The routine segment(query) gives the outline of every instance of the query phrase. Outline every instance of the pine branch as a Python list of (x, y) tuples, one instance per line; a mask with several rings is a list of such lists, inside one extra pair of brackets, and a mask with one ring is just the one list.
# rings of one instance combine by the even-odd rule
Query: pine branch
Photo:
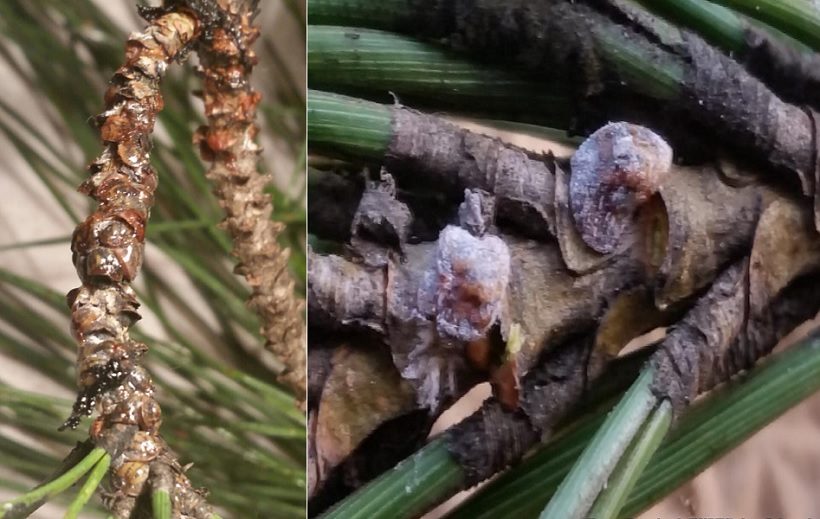
[(280, 380), (294, 390), (300, 406), (304, 406), (306, 386), (305, 375), (305, 341), (303, 307), (295, 295), (294, 284), (287, 269), (289, 252), (281, 249), (276, 239), (285, 226), (271, 220), (272, 207), (271, 198), (265, 191), (271, 176), (257, 173), (259, 147), (254, 143), (258, 129), (255, 124), (256, 107), (262, 97), (251, 88), (249, 81), (252, 68), (257, 62), (251, 46), (260, 33), (252, 24), (255, 13), (254, 3), (233, 1), (220, 12), (221, 19), (196, 47), (202, 62), (203, 98), (208, 125), (199, 129), (196, 136), (203, 158), (212, 163), (207, 176), (216, 184), (214, 190), (226, 215), (223, 224), (233, 238), (233, 254), (239, 261), (235, 271), (243, 276), (252, 289), (249, 304), (262, 318), (262, 333), (266, 340), (266, 347), (286, 366)]
[[(663, 142), (634, 128), (626, 132), (614, 124), (601, 129), (583, 143), (570, 162), (571, 172), (551, 156), (538, 156), (401, 107), (390, 108), (311, 91), (320, 104), (309, 113), (320, 122), (317, 140), (334, 153), (355, 151), (372, 157), (380, 154), (399, 181), (417, 188), (424, 181), (454, 195), (466, 187), (458, 222), (480, 240), (459, 244), (458, 251), (478, 251), (479, 261), (496, 266), (505, 264), (479, 244), (487, 228), (508, 247), (511, 266), (500, 327), (502, 337), (509, 333), (511, 323), (521, 323), (528, 341), (513, 357), (514, 384), (503, 380), (502, 369), (492, 375), (497, 397), (506, 407), (518, 408), (519, 415), (507, 415), (500, 409), (485, 408), (470, 420), (484, 435), (466, 433), (452, 444), (450, 452), (467, 474), (464, 479), (473, 485), (521, 457), (537, 436), (545, 435), (578, 399), (575, 392), (554, 409), (554, 393), (543, 380), (568, 380), (566, 374), (540, 379), (536, 374), (542, 365), (567, 366), (594, 377), (595, 365), (618, 351), (634, 334), (652, 327), (640, 301), (618, 298), (641, 286), (654, 295), (650, 304), (687, 309), (701, 289), (732, 293), (734, 307), (751, 292), (726, 290), (725, 281), (714, 281), (724, 267), (753, 247), (762, 271), (769, 265), (794, 262), (795, 276), (812, 269), (815, 256), (800, 204), (752, 181), (742, 188), (728, 187), (716, 172), (674, 167)], [(455, 336), (451, 333), (447, 265), (456, 264), (484, 297), (465, 300), (456, 320), (464, 326), (491, 306), (494, 290), (484, 289), (483, 282), (502, 277), (472, 274), (473, 262), (450, 251), (449, 227), (445, 227), (436, 243), (405, 244), (405, 221), (391, 216), (402, 201), (377, 196), (385, 187), (366, 187), (352, 220), (350, 250), (363, 259), (354, 263), (335, 256), (315, 256), (311, 262), (309, 307), (315, 327), (362, 327), (382, 334), (398, 368), (419, 393), (419, 405), (432, 409), (458, 396), (470, 385), (468, 371), (456, 367), (476, 336)], [(591, 506), (605, 481), (659, 399), (647, 389), (638, 420), (622, 419), (619, 424), (635, 426), (626, 432), (613, 428), (618, 447), (607, 456), (589, 455), (605, 463), (592, 479), (582, 470), (574, 480), (589, 491), (578, 513)], [(382, 119), (376, 130), (389, 124), (389, 138), (366, 134), (366, 146), (359, 150), (355, 130), (337, 142), (334, 127), (349, 116), (355, 121), (362, 108)], [(574, 345), (575, 361), (560, 362), (551, 355), (564, 339), (586, 333), (594, 326), (601, 326), (586, 346)], [(642, 225), (642, 205), (658, 195), (663, 205), (657, 224)], [(808, 247), (806, 253), (781, 262), (759, 250)], [(753, 364), (754, 357), (713, 370), (717, 379), (728, 377)], [(361, 223), (371, 213), (385, 216), (380, 232), (361, 233)], [(757, 339), (782, 332), (798, 322), (791, 318), (787, 324), (760, 324)], [(788, 227), (790, 243), (772, 247), (771, 229)], [(364, 244), (368, 240), (396, 251), (379, 260)], [(491, 225), (495, 217), (511, 231), (533, 236), (544, 243), (523, 240)], [(719, 211), (695, 206), (715, 197), (717, 190), (725, 191)], [(734, 328), (744, 321), (728, 312), (714, 326)], [(462, 385), (430, 396), (431, 385), (443, 380)], [(435, 332), (403, 332), (408, 316), (415, 318), (413, 331), (435, 326)], [(600, 292), (568, 292), (588, 282)], [(619, 167), (607, 163), (617, 140)], [(607, 188), (626, 185), (614, 203)], [(555, 254), (561, 263), (553, 267), (540, 254)], [(678, 384), (667, 368), (663, 381), (670, 388)], [(463, 216), (472, 214), (488, 218), (481, 226)], [(626, 208), (622, 220), (606, 208)], [(795, 300), (772, 310), (789, 313)], [(626, 142), (634, 145), (635, 157), (626, 158)], [(467, 448), (476, 437), (484, 450)], [(428, 337), (446, 338), (446, 349)], [(595, 251), (579, 254), (578, 242)], [(561, 308), (560, 319), (549, 310), (556, 304)], [(580, 492), (569, 491), (566, 495), (575, 500)], [(374, 211), (376, 197), (385, 204)], [(533, 227), (535, 213), (544, 217)], [(434, 298), (426, 294), (431, 288), (438, 290)], [(506, 187), (529, 189), (522, 194)], [(608, 301), (603, 307), (586, 303)], [(608, 176), (610, 169), (618, 172), (617, 178)], [(788, 285), (794, 278), (777, 279)], [(567, 510), (560, 502), (554, 510)], [(512, 211), (524, 205), (529, 211)]]
[[(448, 39), (486, 60), (515, 65), (524, 69), (534, 78), (568, 84), (575, 95), (575, 111), (580, 114), (601, 112), (595, 101), (606, 100), (605, 107), (622, 104), (612, 102), (638, 95), (643, 105), (651, 107), (641, 114), (642, 122), (662, 134), (673, 133), (669, 128), (670, 113), (719, 138), (738, 153), (752, 156), (801, 190), (805, 196), (814, 199), (817, 173), (816, 126), (814, 112), (784, 102), (740, 65), (690, 32), (652, 21), (650, 25), (618, 22), (583, 2), (478, 2), (474, 0), (433, 0), (426, 2), (391, 0), (388, 11), (384, 2), (377, 8), (368, 0), (312, 0), (310, 24), (332, 19), (334, 24), (356, 25), (389, 30), (406, 30), (412, 26), (417, 36)], [(604, 109), (588, 126), (599, 127), (603, 120), (618, 119)]]
[[(190, 94), (192, 70), (169, 74), (163, 82), (165, 108), (159, 117), (161, 137), (153, 143), (152, 160), (161, 180), (146, 237), (168, 253), (150, 259), (137, 295), (152, 318), (160, 318), (163, 329), (154, 331), (168, 340), (133, 332), (134, 339), (152, 345), (150, 365), (163, 406), (163, 436), (184, 460), (195, 463), (197, 484), (212, 488), (212, 501), (233, 515), (251, 516), (260, 508), (280, 511), (282, 517), (303, 517), (303, 449), (304, 417), (293, 405), (293, 396), (264, 381), (274, 381), (275, 369), (259, 362), (256, 336), (258, 321), (243, 303), (249, 291), (231, 271), (229, 236), (215, 227), (220, 215), (195, 149), (191, 149), (191, 123), (202, 119)], [(34, 170), (58, 188), (57, 199), (38, 188), (30, 193), (45, 193), (45, 197), (26, 198), (26, 202), (58, 209), (47, 214), (69, 224), (57, 204), (65, 203), (83, 214), (86, 200), (62, 189), (64, 185), (75, 186), (83, 175), (82, 157), (97, 152), (96, 133), (85, 120), (101, 105), (98, 94), (122, 57), (123, 29), (91, 0), (79, 0), (68, 3), (50, 0), (37, 5), (21, 0), (10, 0), (0, 5), (1, 60), (13, 70), (4, 89), (16, 100), (0, 110), (1, 131), (15, 146), (5, 169), (22, 164), (13, 174), (35, 189), (41, 184)], [(73, 362), (76, 346), (69, 333), (64, 295), (44, 288), (32, 274), (53, 251), (48, 248), (24, 250), (5, 240), (10, 250), (1, 260), (28, 278), (3, 279), (0, 350), (14, 369), (53, 379), (59, 386), (74, 389)], [(0, 401), (0, 421), (39, 445), (53, 446), (45, 451), (9, 441), (8, 431), (0, 436), (0, 463), (14, 474), (0, 483), (8, 491), (23, 493), (29, 480), (44, 480), (81, 434), (56, 431), (55, 425), (69, 414), (71, 405), (50, 395), (36, 395), (5, 387)], [(299, 122), (303, 114), (285, 108), (275, 94), (266, 96), (265, 109), (274, 125), (267, 126), (260, 140), (290, 139), (280, 126)], [(302, 234), (295, 223), (281, 239), (296, 250), (292, 264), (297, 267)], [(279, 217), (293, 200), (273, 187)], [(287, 50), (293, 42), (266, 34), (266, 43)], [(57, 498), (54, 506), (67, 505), (74, 496), (70, 491)], [(89, 504), (87, 513), (100, 513), (101, 506), (97, 500)], [(14, 261), (28, 252), (35, 263)], [(257, 426), (273, 434), (242, 432)], [(14, 218), (23, 218), (28, 208), (13, 210)], [(17, 100), (21, 83), (27, 92)], [(33, 101), (41, 110), (27, 110)], [(135, 14), (128, 23), (141, 24)], [(14, 155), (26, 156), (29, 166)], [(299, 135), (298, 123), (290, 130)]]
[(76, 229), (72, 244), (73, 260), (83, 284), (69, 294), (74, 334), (80, 343), (77, 365), (80, 393), (65, 427), (76, 428), (82, 416), (90, 414), (99, 401), (104, 412), (92, 424), (91, 435), (94, 442), (106, 450), (111, 459), (113, 492), (106, 498), (107, 506), (115, 516), (126, 517), (133, 513), (151, 471), (163, 466), (174, 472), (177, 484), (174, 491), (178, 513), (208, 519), (213, 513), (201, 496), (194, 491), (174, 455), (158, 436), (161, 414), (151, 378), (140, 364), (140, 358), (148, 347), (129, 337), (128, 328), (138, 317), (136, 296), (130, 285), (142, 263), (145, 227), (157, 182), (156, 175), (148, 162), (150, 134), (162, 102), (158, 83), (169, 65), (196, 37), (200, 22), (187, 11), (159, 11), (148, 13), (152, 24), (142, 33), (131, 37), (126, 45), (126, 62), (116, 73), (106, 97), (106, 110), (97, 120), (105, 150), (90, 166), (92, 175), (80, 189), (100, 203), (95, 212)]
[[(621, 517), (635, 516), (700, 472), (782, 414), (820, 389), (820, 379), (817, 375), (820, 364), (820, 342), (815, 334), (795, 345), (754, 369), (746, 376), (717, 388), (687, 410), (662, 444), (627, 499)], [(546, 445), (522, 463), (480, 489), (458, 508), (447, 515), (448, 519), (488, 519), (496, 517), (535, 517), (545, 505), (585, 445), (603, 421), (603, 414), (585, 426), (575, 429), (557, 441)]]

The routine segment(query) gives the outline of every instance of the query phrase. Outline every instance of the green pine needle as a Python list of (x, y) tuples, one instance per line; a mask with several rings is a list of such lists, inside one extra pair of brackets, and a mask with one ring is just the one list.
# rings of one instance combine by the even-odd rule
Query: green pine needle
[(445, 109), (459, 113), (514, 120), (567, 128), (570, 118), (568, 96), (557, 83), (545, 85), (523, 79), (514, 73), (480, 63), (465, 56), (413, 38), (383, 31), (348, 27), (310, 26), (308, 45), (308, 69), (311, 88), (361, 92), (388, 101), (392, 93), (401, 102), (417, 108), (428, 108), (435, 111)]
[(97, 463), (91, 471), (83, 485), (76, 496), (67, 509), (64, 519), (76, 519), (85, 506), (89, 501), (107, 473), (111, 463), (111, 457), (106, 453)]
[(21, 496), (0, 505), (0, 519), (18, 519), (27, 517), (44, 503), (66, 490), (74, 484), (100, 462), (104, 458), (108, 456), (103, 448), (94, 448), (84, 458), (55, 479), (41, 485)]
[(670, 403), (662, 402), (660, 406), (654, 411), (630, 447), (627, 453), (618, 465), (610, 480), (606, 483), (603, 491), (598, 497), (588, 516), (599, 519), (617, 519), (625, 501), (644, 469), (650, 461), (670, 428), (672, 419)]
[(820, 14), (808, 1), (792, 0), (713, 0), (717, 3), (724, 5), (770, 25), (780, 30), (791, 37), (804, 43), (816, 51), (820, 51)]
[(601, 428), (586, 448), (541, 515), (539, 519), (581, 519), (587, 515), (599, 493), (604, 487), (617, 463), (657, 404), (657, 400), (650, 388), (653, 372), (652, 368), (646, 368), (606, 420)]
[(172, 507), (170, 495), (166, 490), (161, 489), (159, 490), (154, 490), (151, 497), (152, 501), (152, 507), (153, 519), (171, 519), (172, 515)]
[[(459, 489), (463, 475), (463, 471), (450, 456), (444, 441), (435, 440), (403, 462), (323, 515), (323, 519), (371, 519), (375, 517), (390, 518), (408, 518), (415, 517), (425, 512), (430, 503), (437, 503)], [(357, 499), (358, 494), (366, 495), (367, 499)], [(413, 499), (407, 499), (408, 495), (412, 495)]]

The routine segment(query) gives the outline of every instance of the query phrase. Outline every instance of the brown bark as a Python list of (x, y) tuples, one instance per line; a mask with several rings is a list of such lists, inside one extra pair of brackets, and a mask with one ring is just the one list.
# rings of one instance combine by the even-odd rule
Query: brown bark
[[(614, 116), (606, 112), (631, 99), (651, 108), (640, 113), (641, 122), (670, 137), (675, 127), (695, 128), (724, 143), (740, 156), (751, 156), (765, 166), (773, 181), (792, 184), (811, 200), (820, 194), (815, 185), (819, 170), (817, 129), (812, 111), (785, 102), (737, 62), (706, 43), (694, 33), (670, 27), (666, 34), (653, 33), (641, 25), (617, 20), (583, 2), (551, 0), (534, 3), (524, 0), (507, 1), (467, 0), (407, 0), (406, 16), (397, 17), (395, 28), (405, 32), (409, 26), (420, 35), (443, 39), (455, 47), (467, 49), (482, 59), (519, 67), (536, 78), (572, 86), (579, 116), (592, 113), (596, 127)], [(632, 52), (665, 79), (656, 83), (638, 78), (614, 57), (613, 42)], [(820, 229), (819, 211), (814, 218)]]
[[(677, 416), (698, 395), (750, 368), (761, 358), (769, 353), (781, 338), (799, 324), (815, 316), (820, 307), (820, 245), (813, 239), (815, 233), (810, 211), (790, 200), (776, 200), (767, 207), (757, 227), (751, 254), (724, 270), (697, 303), (658, 346), (650, 360), (657, 369), (652, 388), (659, 399), (670, 399)], [(546, 353), (541, 363), (524, 376), (521, 383), (521, 407), (515, 410), (506, 409), (495, 400), (487, 401), (479, 411), (450, 430), (446, 436), (450, 452), (466, 472), (465, 488), (478, 483), (520, 459), (538, 439), (549, 435), (588, 395), (615, 367), (611, 364), (605, 367), (593, 361), (596, 341), (590, 335), (571, 340)], [(625, 368), (636, 375), (638, 363)]]
[[(760, 234), (782, 226), (790, 231), (777, 246), (769, 246), (767, 254), (753, 253), (764, 270), (776, 264), (791, 265), (794, 259), (772, 260), (777, 250), (794, 252), (799, 258), (812, 256), (793, 244), (813, 231), (795, 224), (795, 211), (806, 222), (799, 203), (760, 183), (757, 175), (727, 163), (697, 167), (669, 166), (669, 152), (629, 131), (621, 136), (636, 143), (632, 153), (621, 154), (619, 138), (587, 143), (596, 147), (583, 165), (574, 159), (571, 172), (549, 156), (537, 156), (461, 129), (430, 116), (395, 107), (394, 134), (388, 159), (400, 185), (421, 180), (454, 193), (467, 189), (458, 213), (462, 224), (474, 231), (489, 228), (506, 246), (510, 264), (506, 286), (500, 291), (481, 290), (480, 294), (501, 293), (503, 310), (494, 321), (503, 340), (513, 325), (521, 328), (522, 345), (508, 354), (513, 376), (498, 368), (498, 339), (486, 332), (479, 338), (448, 333), (449, 328), (437, 326), (442, 308), (428, 304), (426, 279), (446, 279), (436, 266), (442, 241), (402, 245), (402, 256), (389, 256), (385, 266), (364, 265), (335, 256), (314, 256), (315, 265), (335, 265), (323, 276), (310, 278), (310, 310), (324, 318), (310, 325), (366, 324), (369, 329), (382, 334), (402, 375), (410, 380), (421, 397), (417, 405), (434, 409), (470, 388), (472, 348), (482, 341), (496, 353), (488, 371), (494, 371), (495, 399), (448, 437), (451, 453), (467, 471), (468, 484), (476, 483), (520, 458), (534, 442), (572, 412), (621, 348), (633, 337), (677, 319), (692, 305), (714, 318), (717, 327), (738, 326), (738, 315), (718, 313), (727, 306), (710, 300), (718, 291), (735, 301), (748, 301), (749, 291), (726, 289), (721, 273), (753, 250), (762, 250)], [(599, 201), (628, 201), (629, 209), (606, 237), (606, 254), (589, 246), (571, 202), (578, 193)], [(811, 299), (790, 293), (761, 305), (778, 315), (757, 327), (761, 353), (800, 317), (812, 312)], [(738, 350), (729, 361), (721, 352), (736, 351), (726, 344), (712, 351), (714, 380), (725, 378), (750, 365), (758, 357)], [(525, 211), (497, 213), (501, 230), (484, 221), (495, 213), (478, 206), (499, 206), (513, 200)], [(595, 211), (608, 211), (613, 204), (592, 202), (579, 211), (599, 222)], [(772, 296), (795, 279), (784, 272)], [(524, 190), (533, 176), (540, 187), (529, 197)], [(486, 251), (478, 255), (485, 263), (498, 263)], [(488, 191), (488, 198), (481, 201), (471, 189)], [(784, 204), (790, 217), (771, 213)], [(575, 188), (571, 184), (576, 174), (585, 176)], [(697, 384), (695, 392), (709, 388)]]
[(521, 231), (536, 237), (544, 237), (554, 233), (553, 213), (550, 203), (554, 196), (554, 159), (550, 156), (543, 156), (506, 144), (499, 140), (462, 129), (440, 118), (397, 106), (393, 110), (392, 139), (385, 157), (385, 165), (390, 172), (395, 174), (401, 186), (402, 180), (411, 178), (414, 186), (432, 185), (438, 190), (460, 195), (465, 188), (480, 189), (494, 194), (496, 198), (496, 210), (500, 221), (513, 222)]
[(768, 354), (781, 338), (801, 323), (815, 316), (820, 307), (820, 293), (817, 274), (820, 269), (820, 250), (810, 213), (806, 209), (789, 200), (777, 200), (768, 206), (757, 227), (750, 255), (724, 271), (692, 310), (672, 330), (653, 359), (656, 372), (652, 389), (659, 398), (671, 400), (674, 411), (678, 414), (698, 395), (752, 366), (762, 357)]
[(141, 265), (144, 247), (144, 232), (157, 183), (156, 175), (149, 163), (150, 135), (162, 103), (159, 87), (160, 80), (170, 63), (184, 52), (202, 29), (196, 16), (187, 9), (170, 9), (158, 14), (144, 32), (131, 36), (126, 45), (125, 64), (117, 70), (105, 95), (106, 109), (97, 119), (105, 150), (90, 166), (91, 175), (79, 189), (100, 203), (95, 211), (75, 230), (72, 243), (73, 260), (83, 285), (69, 292), (68, 299), (72, 314), (72, 330), (79, 343), (77, 366), (79, 394), (71, 416), (63, 426), (73, 428), (97, 406), (100, 413), (91, 426), (91, 438), (96, 444), (105, 448), (112, 457), (110, 487), (105, 502), (115, 517), (129, 517), (134, 511), (138, 497), (145, 491), (150, 473), (166, 471), (178, 482), (171, 490), (175, 517), (208, 518), (212, 512), (200, 492), (193, 489), (177, 459), (159, 436), (161, 412), (150, 376), (140, 364), (141, 357), (148, 347), (130, 338), (129, 327), (139, 319), (137, 299), (131, 285)]
[(215, 22), (196, 46), (202, 65), (203, 97), (207, 126), (200, 128), (196, 137), (204, 159), (212, 163), (207, 175), (215, 184), (214, 191), (225, 213), (223, 224), (233, 239), (233, 254), (238, 260), (236, 273), (243, 275), (252, 291), (248, 304), (260, 317), (266, 346), (285, 366), (279, 380), (294, 391), (300, 406), (304, 406), (306, 391), (304, 306), (294, 293), (294, 283), (287, 269), (289, 252), (281, 248), (276, 239), (284, 225), (271, 220), (272, 204), (270, 196), (264, 192), (271, 176), (257, 172), (260, 149), (254, 141), (259, 130), (254, 123), (260, 96), (250, 85), (250, 76), (257, 59), (251, 47), (260, 32), (253, 24), (257, 2), (250, 0), (218, 0)]
[[(497, 234), (507, 246), (511, 263), (500, 322), (503, 338), (512, 324), (520, 324), (525, 340), (516, 357), (518, 376), (523, 375), (551, 345), (596, 324), (625, 304), (627, 319), (609, 319), (601, 346), (613, 355), (639, 326), (630, 325), (641, 307), (649, 323), (656, 308), (676, 310), (709, 285), (720, 271), (749, 249), (761, 207), (777, 195), (766, 187), (760, 186), (746, 170), (733, 173), (741, 185), (735, 187), (722, 180), (725, 174), (714, 166), (691, 167), (673, 166), (662, 179), (641, 184), (642, 171), (635, 169), (632, 181), (616, 174), (602, 191), (617, 188), (616, 181), (639, 187), (636, 198), (617, 237), (608, 244), (612, 252), (604, 255), (586, 245), (570, 203), (572, 196), (569, 172), (549, 156), (537, 157), (493, 139), (468, 132), (436, 118), (396, 108), (397, 133), (391, 152), (400, 183), (422, 178), (452, 190), (487, 189), (499, 208), (514, 198), (525, 210), (515, 213), (496, 211), (502, 229)], [(416, 279), (417, 285), (429, 270), (438, 242), (403, 245), (404, 255), (386, 262), (386, 268), (375, 268), (333, 257), (312, 256), (308, 296), (313, 326), (360, 324), (389, 336), (393, 327), (409, 318), (391, 316), (391, 308), (416, 308), (418, 289), (390, 290), (386, 280), (399, 287), (398, 280)], [(574, 168), (572, 173), (590, 177), (576, 192), (598, 196), (591, 188), (598, 179), (618, 172), (617, 160), (602, 160), (608, 167)], [(536, 189), (538, 196), (519, 196), (511, 186), (526, 187), (534, 175), (545, 189)], [(550, 216), (537, 232), (521, 219), (536, 212)], [(398, 333), (389, 340), (396, 353), (410, 345), (400, 346), (419, 334), (406, 329), (407, 336), (400, 340)], [(637, 146), (635, 161), (653, 166), (655, 158), (653, 152)], [(608, 208), (592, 204), (586, 215), (594, 220)], [(646, 287), (650, 294), (634, 300), (633, 288)], [(613, 156), (613, 147), (600, 145), (596, 153)], [(538, 240), (524, 239), (520, 235), (538, 234)]]

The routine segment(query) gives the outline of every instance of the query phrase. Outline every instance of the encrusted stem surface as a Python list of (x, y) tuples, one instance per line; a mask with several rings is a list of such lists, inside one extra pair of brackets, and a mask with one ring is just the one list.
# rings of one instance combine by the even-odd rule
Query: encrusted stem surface
[(72, 331), (79, 344), (77, 365), (79, 394), (71, 416), (63, 426), (76, 428), (82, 416), (91, 415), (96, 406), (100, 413), (91, 426), (91, 439), (112, 456), (110, 488), (105, 497), (106, 505), (115, 517), (131, 517), (151, 473), (165, 471), (172, 474), (174, 517), (207, 518), (213, 515), (201, 492), (192, 488), (174, 454), (159, 436), (161, 412), (150, 376), (140, 364), (140, 357), (148, 348), (130, 337), (129, 328), (139, 319), (137, 299), (131, 285), (142, 263), (145, 228), (157, 183), (157, 177), (149, 162), (150, 136), (158, 113), (163, 105), (159, 83), (170, 62), (181, 55), (200, 32), (198, 19), (186, 10), (163, 10), (143, 32), (131, 35), (127, 41), (125, 63), (115, 73), (105, 97), (105, 111), (96, 119), (105, 150), (89, 167), (91, 175), (79, 189), (99, 202), (98, 208), (74, 231), (72, 244), (73, 260), (82, 284), (67, 295), (72, 314)]
[(260, 33), (253, 23), (257, 2), (241, 0), (218, 0), (219, 13), (215, 13), (216, 21), (199, 43), (197, 49), (202, 64), (203, 96), (207, 125), (199, 129), (196, 137), (204, 159), (212, 163), (207, 175), (215, 184), (214, 191), (225, 213), (223, 224), (232, 237), (234, 245), (233, 253), (239, 262), (235, 271), (243, 276), (252, 290), (248, 305), (260, 316), (266, 346), (286, 367), (279, 380), (294, 390), (298, 400), (303, 403), (306, 389), (305, 360), (304, 306), (294, 294), (294, 283), (287, 269), (289, 252), (277, 243), (277, 238), (284, 226), (271, 220), (272, 202), (265, 190), (270, 181), (270, 176), (257, 171), (260, 148), (255, 142), (258, 129), (254, 122), (261, 95), (250, 86), (251, 72), (257, 60), (251, 46)]

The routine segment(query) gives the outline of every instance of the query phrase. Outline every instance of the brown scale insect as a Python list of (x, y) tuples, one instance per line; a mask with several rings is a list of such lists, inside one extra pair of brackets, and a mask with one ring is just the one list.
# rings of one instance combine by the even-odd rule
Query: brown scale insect
[(574, 222), (585, 243), (598, 252), (606, 254), (614, 252), (620, 243), (620, 239), (632, 226), (637, 208), (644, 204), (659, 188), (664, 179), (669, 173), (672, 163), (672, 149), (662, 138), (647, 128), (623, 122), (609, 123), (595, 132), (581, 144), (571, 159), (570, 201)]
[(117, 464), (112, 466), (113, 470), (111, 485), (115, 491), (131, 497), (138, 497), (149, 475), (149, 464), (160, 455), (161, 447), (152, 433), (145, 431), (137, 431), (133, 436), (131, 442), (126, 448)]
[(509, 277), (510, 261), (508, 247), (499, 237), (488, 235), (479, 238), (458, 227), (449, 226), (440, 233), (436, 257), (437, 278), (436, 295), (436, 322), (440, 334), (466, 341), (476, 340), (485, 336), (491, 326), (498, 320)]
[(90, 413), (100, 393), (119, 384), (146, 347), (130, 339), (127, 328), (138, 319), (136, 297), (127, 283), (133, 280), (141, 265), (144, 243), (144, 229), (157, 183), (155, 174), (148, 161), (149, 136), (162, 103), (158, 88), (160, 78), (170, 60), (195, 36), (198, 22), (188, 14), (170, 13), (157, 19), (144, 33), (132, 36), (127, 43), (125, 64), (116, 72), (106, 96), (107, 109), (97, 119), (105, 150), (90, 166), (91, 177), (83, 183), (80, 190), (99, 202), (98, 208), (75, 230), (72, 243), (73, 262), (84, 285), (69, 294), (74, 334), (80, 343), (78, 370), (81, 395), (67, 426), (76, 426), (79, 416)]

